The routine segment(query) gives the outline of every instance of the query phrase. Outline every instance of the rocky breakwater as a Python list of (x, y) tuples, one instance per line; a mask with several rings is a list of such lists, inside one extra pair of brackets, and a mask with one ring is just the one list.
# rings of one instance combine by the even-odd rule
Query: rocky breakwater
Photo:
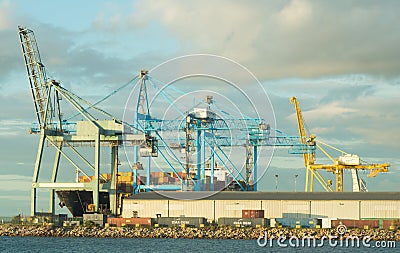
[[(0, 225), (0, 236), (23, 236), (46, 237), (84, 237), (107, 238), (180, 238), (203, 239), (257, 239), (266, 235), (269, 238), (275, 238), (284, 237), (288, 238), (293, 237), (301, 238), (306, 237), (313, 237), (318, 240), (325, 236), (327, 238), (330, 236), (340, 236), (335, 229), (304, 229), (272, 228), (247, 228), (215, 227), (193, 228), (187, 227), (183, 228), (179, 227), (161, 227), (157, 228), (137, 227), (110, 227), (106, 228), (96, 227), (86, 227), (82, 226), (74, 227), (62, 227), (32, 226), (10, 225)], [(400, 241), (400, 230), (394, 231), (375, 229), (364, 230), (360, 229), (349, 229), (343, 237), (352, 236), (356, 236), (360, 238), (367, 236), (374, 240)]]

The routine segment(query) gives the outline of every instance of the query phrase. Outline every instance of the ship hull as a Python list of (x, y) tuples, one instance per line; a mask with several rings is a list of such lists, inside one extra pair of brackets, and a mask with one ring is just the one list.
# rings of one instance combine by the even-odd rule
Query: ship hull
[[(60, 200), (59, 206), (63, 207), (67, 207), (68, 209), (74, 217), (82, 217), (84, 213), (93, 213), (94, 211), (92, 208), (94, 203), (93, 200), (93, 191), (73, 190), (64, 190), (62, 191), (56, 191), (57, 195)], [(100, 212), (105, 213), (109, 212), (110, 207), (109, 194), (108, 192), (99, 192), (99, 206)]]

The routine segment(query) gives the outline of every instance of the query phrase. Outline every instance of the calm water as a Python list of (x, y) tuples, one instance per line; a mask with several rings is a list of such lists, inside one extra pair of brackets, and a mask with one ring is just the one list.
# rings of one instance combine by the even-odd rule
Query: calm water
[(259, 247), (256, 240), (218, 240), (196, 239), (120, 239), (98, 238), (57, 238), (35, 237), (0, 237), (0, 252), (61, 252), (164, 252), (162, 253), (171, 252), (243, 252), (247, 253), (260, 252), (350, 252), (354, 253), (363, 252), (399, 252), (400, 246), (399, 241), (396, 245), (396, 248), (389, 248), (383, 249), (359, 247), (361, 248), (342, 248), (338, 247), (334, 248), (327, 245), (320, 248), (282, 248), (275, 246), (273, 248), (267, 247)]

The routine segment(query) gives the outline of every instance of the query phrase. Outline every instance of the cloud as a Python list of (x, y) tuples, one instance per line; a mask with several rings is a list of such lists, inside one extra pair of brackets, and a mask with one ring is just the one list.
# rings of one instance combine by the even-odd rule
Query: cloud
[(180, 42), (182, 53), (217, 53), (244, 63), (260, 77), (304, 76), (315, 76), (354, 73), (363, 73), (396, 74), (400, 59), (396, 42), (400, 39), (400, 33), (397, 27), (397, 15), (395, 10), (399, 7), (400, 3), (395, 1), (380, 3), (360, 1), (342, 2), (293, 0), (285, 2), (269, 1), (254, 2), (238, 1), (221, 1), (217, 2), (193, 1), (184, 2), (174, 1), (146, 1), (135, 2), (128, 24), (133, 28), (144, 27), (150, 28), (154, 23), (160, 24), (170, 31)]
[[(313, 120), (315, 121), (320, 119), (329, 120), (336, 118), (336, 119), (340, 116), (341, 118), (346, 116), (347, 115), (351, 116), (352, 114), (357, 112), (357, 110), (340, 105), (339, 102), (335, 102), (325, 105), (321, 105), (312, 110), (304, 111), (302, 113), (304, 118), (307, 118), (307, 120)], [(291, 115), (294, 119), (295, 115), (295, 114)]]
[(351, 153), (355, 153), (362, 156), (374, 154), (380, 156), (396, 156), (400, 148), (398, 137), (399, 136), (400, 113), (396, 110), (392, 110), (397, 106), (400, 93), (398, 87), (397, 78), (385, 78), (381, 76), (363, 75), (344, 75), (308, 79), (296, 78), (270, 80), (263, 85), (269, 93), (276, 113), (278, 128), (290, 134), (296, 135), (298, 131), (293, 105), (289, 104), (289, 99), (292, 95), (296, 95), (300, 104), (306, 126), (310, 133), (316, 134), (318, 139)]
[(0, 195), (0, 199), (8, 200), (19, 201), (28, 201), (30, 200), (29, 196), (25, 195), (26, 196), (10, 195)]
[(27, 134), (28, 129), (31, 127), (32, 123), (21, 119), (3, 119), (5, 120), (0, 120), (0, 137), (5, 138), (14, 138), (22, 134)]
[(9, 127), (22, 126), (30, 126), (31, 124), (31, 122), (29, 122), (19, 119), (3, 119), (5, 120), (0, 120), (0, 127)]
[(29, 191), (31, 187), (31, 182), (32, 178), (31, 177), (13, 174), (8, 174), (4, 175), (1, 175), (0, 180), (0, 191)]
[(278, 16), (283, 24), (283, 25), (287, 26), (291, 28), (297, 28), (305, 23), (310, 20), (312, 13), (312, 8), (311, 4), (306, 1), (298, 0), (293, 0), (281, 10), (278, 14)]
[[(195, 53), (199, 52), (210, 53), (217, 53), (221, 55), (234, 57), (233, 59), (249, 60), (255, 57), (257, 53), (257, 49), (251, 45), (256, 41), (262, 27), (262, 22), (252, 22), (256, 19), (262, 20), (262, 15), (254, 4), (234, 1), (221, 1), (212, 4), (199, 1), (190, 1), (186, 2), (172, 1), (159, 2), (153, 1), (148, 2), (142, 1), (137, 4), (140, 10), (146, 10), (137, 15), (135, 20), (138, 24), (144, 21), (156, 20), (172, 32), (172, 34), (180, 39), (183, 52)], [(264, 14), (268, 15), (268, 9)], [(236, 50), (235, 54), (231, 53)]]
[[(374, 163), (380, 157), (397, 157), (400, 146), (399, 133), (400, 115), (396, 109), (398, 104), (400, 81), (398, 69), (400, 62), (398, 47), (400, 32), (397, 28), (399, 1), (376, 2), (372, 1), (262, 1), (258, 2), (234, 1), (192, 1), (188, 2), (147, 0), (123, 4), (119, 3), (105, 4), (88, 30), (71, 31), (69, 24), (58, 26), (40, 23), (31, 16), (23, 17), (21, 13), (16, 13), (9, 1), (0, 1), (0, 20), (7, 19), (5, 23), (0, 23), (0, 70), (1, 142), (7, 146), (1, 155), (3, 174), (11, 169), (18, 170), (17, 174), (31, 174), (35, 159), (38, 137), (26, 135), (26, 130), (35, 119), (35, 115), (16, 30), (12, 18), (26, 20), (35, 31), (42, 57), (49, 76), (61, 81), (63, 86), (91, 101), (95, 101), (129, 80), (143, 67), (152, 67), (168, 59), (188, 53), (211, 53), (229, 57), (246, 66), (263, 82), (274, 106), (279, 128), (289, 134), (297, 135), (297, 127), (292, 106), (288, 99), (295, 94), (300, 100), (305, 119), (312, 133), (316, 133), (319, 139), (364, 157), (372, 154), (378, 158), (369, 160)], [(286, 167), (289, 175), (291, 168), (303, 168), (302, 156), (297, 159), (290, 158), (275, 162), (277, 170)], [(258, 97), (253, 101), (263, 109), (259, 88), (248, 85), (249, 95)], [(107, 109), (117, 112), (121, 109), (114, 101), (123, 102), (127, 99), (113, 97), (112, 102), (106, 101)], [(31, 175), (23, 179), (16, 179), (18, 188), (23, 180), (30, 189)], [(228, 97), (234, 93), (229, 88), (217, 87)], [(239, 99), (234, 99), (238, 106), (243, 105)], [(67, 116), (69, 108), (61, 107)], [(389, 187), (380, 181), (379, 186)], [(5, 137), (14, 134), (12, 138)]]
[(2, 0), (4, 1), (0, 1), (0, 31), (8, 29), (12, 26), (11, 16), (10, 16), (12, 13), (13, 7), (10, 1), (8, 0)]

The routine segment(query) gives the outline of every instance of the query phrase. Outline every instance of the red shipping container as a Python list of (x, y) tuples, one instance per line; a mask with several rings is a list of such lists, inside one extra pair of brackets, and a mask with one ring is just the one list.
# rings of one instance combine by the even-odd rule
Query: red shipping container
[(332, 227), (336, 227), (335, 228), (342, 224), (343, 225), (344, 225), (348, 228), (362, 228), (360, 229), (369, 228), (379, 228), (379, 220), (332, 220), (331, 223)]
[(400, 227), (400, 220), (398, 219), (396, 220), (383, 220), (383, 228), (388, 230), (391, 229), (399, 229)]
[(264, 218), (264, 210), (242, 210), (242, 218)]
[(186, 173), (184, 172), (178, 172), (178, 174), (182, 179), (186, 179)]

